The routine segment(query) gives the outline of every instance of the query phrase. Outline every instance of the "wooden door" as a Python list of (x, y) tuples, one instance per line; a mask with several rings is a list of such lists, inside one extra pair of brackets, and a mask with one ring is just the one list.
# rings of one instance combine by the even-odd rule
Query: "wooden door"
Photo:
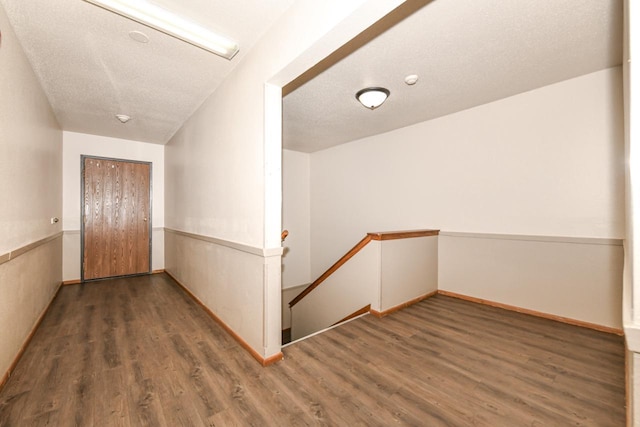
[(82, 179), (83, 183), (82, 205), (82, 280), (88, 280), (145, 273), (150, 273), (150, 254), (151, 219), (150, 212), (151, 176), (151, 167), (149, 163), (123, 161), (118, 160), (90, 157), (83, 157)]

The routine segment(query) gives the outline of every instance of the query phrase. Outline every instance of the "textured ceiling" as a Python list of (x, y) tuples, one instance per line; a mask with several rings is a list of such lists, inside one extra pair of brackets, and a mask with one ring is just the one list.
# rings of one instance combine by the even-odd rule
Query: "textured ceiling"
[[(229, 61), (81, 0), (0, 0), (27, 56), (43, 86), (60, 124), (64, 130), (164, 144), (220, 83), (268, 28), (295, 0), (152, 0), (157, 4), (191, 19), (236, 41), (241, 51)], [(135, 42), (127, 35), (134, 30), (145, 32), (150, 40), (145, 44)], [(129, 115), (133, 120), (123, 125), (113, 116), (118, 113)]]
[[(284, 115), (283, 144), (285, 148), (306, 152), (311, 152), (466, 109), (550, 84), (620, 64), (622, 59), (622, 0), (434, 0), (404, 20), (285, 97), (283, 101)], [(370, 111), (361, 106), (355, 98), (355, 92), (367, 86), (383, 86), (391, 91), (390, 97), (378, 110)], [(419, 81), (414, 87), (404, 84), (404, 76), (418, 73)]]
[[(283, 146), (289, 149), (310, 152), (459, 111), (556, 82), (620, 64), (622, 56), (622, 0), (434, 0), (284, 98)], [(152, 0), (157, 4), (196, 21), (239, 42), (240, 52), (231, 62), (80, 0), (0, 0), (64, 130), (165, 144), (178, 129), (294, 0)], [(384, 86), (392, 91), (388, 100), (376, 111), (365, 110), (353, 97), (359, 89), (369, 86)], [(133, 30), (143, 31), (151, 39), (146, 45), (135, 42), (127, 34)], [(415, 86), (406, 86), (404, 76), (418, 73), (419, 81)], [(118, 112), (132, 116), (132, 121), (123, 125), (114, 118)], [(406, 3), (419, 3), (425, 0), (410, 0)]]

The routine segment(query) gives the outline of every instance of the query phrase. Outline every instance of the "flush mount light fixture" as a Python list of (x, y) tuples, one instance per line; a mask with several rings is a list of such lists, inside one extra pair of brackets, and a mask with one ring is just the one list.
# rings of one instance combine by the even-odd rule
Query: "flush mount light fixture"
[(361, 90), (356, 93), (356, 99), (364, 106), (369, 109), (373, 110), (377, 108), (384, 103), (387, 98), (390, 94), (390, 92), (388, 89), (380, 87), (370, 87)]
[(235, 56), (239, 49), (236, 43), (197, 24), (174, 14), (146, 0), (138, 0), (134, 2), (125, 0), (85, 0), (85, 1), (135, 21), (193, 45), (230, 60)]
[(128, 122), (131, 118), (130, 116), (123, 114), (116, 114), (115, 117), (123, 124)]

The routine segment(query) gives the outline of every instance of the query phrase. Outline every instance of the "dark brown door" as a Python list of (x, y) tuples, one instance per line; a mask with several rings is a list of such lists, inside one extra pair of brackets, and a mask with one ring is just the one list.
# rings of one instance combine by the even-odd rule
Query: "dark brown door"
[(150, 182), (151, 164), (145, 163), (124, 161), (91, 157), (83, 157), (83, 199), (82, 280), (86, 280), (144, 273), (150, 272), (150, 232), (151, 228), (150, 205)]

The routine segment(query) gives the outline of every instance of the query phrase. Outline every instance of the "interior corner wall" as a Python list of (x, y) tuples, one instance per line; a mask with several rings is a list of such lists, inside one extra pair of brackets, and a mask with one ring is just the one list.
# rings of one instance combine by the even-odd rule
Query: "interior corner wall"
[(576, 237), (619, 238), (624, 236), (624, 148), (621, 67), (616, 67), (575, 78), (436, 119), (317, 152), (311, 154), (311, 277), (317, 277), (368, 232), (394, 230), (433, 228), (447, 231)]
[[(281, 144), (270, 139), (267, 130), (278, 130), (281, 126), (281, 115), (271, 114), (281, 107), (281, 97), (271, 97), (277, 87), (282, 87), (348, 41), (402, 2), (398, 0), (364, 0), (348, 1), (331, 0), (322, 2), (294, 2), (237, 64), (233, 70), (166, 145), (165, 157), (166, 173), (166, 228), (214, 239), (220, 243), (211, 245), (212, 256), (206, 265), (193, 262), (188, 258), (167, 250), (166, 269), (173, 274), (255, 351), (267, 358), (280, 352), (281, 285), (280, 256), (250, 258), (255, 265), (242, 265), (243, 251), (218, 250), (218, 246), (232, 247), (238, 244), (253, 253), (268, 249), (265, 242), (279, 241), (281, 221), (267, 221), (280, 216), (281, 204), (281, 165), (280, 161)], [(224, 272), (224, 281), (215, 280), (219, 272)]]
[(53, 297), (61, 281), (61, 223), (51, 223), (51, 218), (60, 218), (62, 213), (62, 132), (44, 92), (25, 55), (11, 27), (4, 9), (0, 4), (0, 28), (2, 32), (0, 51), (0, 190), (3, 200), (0, 204), (0, 326), (0, 382), (5, 379), (10, 367), (35, 324)]
[(311, 154), (311, 277), (317, 277), (369, 231), (440, 228), (438, 255), (438, 289), (618, 330), (622, 327), (622, 277), (625, 212), (623, 109), (621, 66), (568, 80), (433, 120)]
[(63, 281), (70, 281), (80, 280), (81, 275), (81, 199), (81, 156), (85, 155), (118, 159), (151, 162), (152, 169), (152, 270), (160, 270), (164, 268), (164, 145), (86, 134), (64, 131), (63, 136), (63, 208), (62, 223), (64, 232), (63, 239)]
[(285, 249), (282, 259), (282, 288), (286, 289), (310, 283), (310, 154), (283, 149), (283, 196), (282, 219), (283, 229), (290, 232), (283, 245)]

